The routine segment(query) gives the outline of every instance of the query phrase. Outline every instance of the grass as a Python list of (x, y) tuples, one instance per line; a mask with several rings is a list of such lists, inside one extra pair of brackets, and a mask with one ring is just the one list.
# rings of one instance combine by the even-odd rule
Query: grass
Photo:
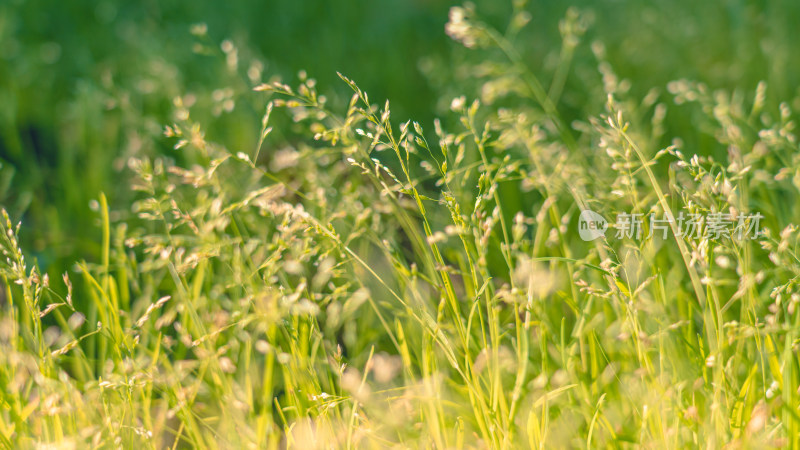
[[(421, 121), (401, 119), (387, 99), (370, 97), (355, 73), (339, 74), (341, 90), (326, 87), (303, 71), (291, 77), (266, 76), (255, 51), (229, 40), (214, 41), (205, 25), (195, 24), (187, 38), (216, 79), (185, 82), (179, 68), (148, 54), (154, 47), (131, 47), (160, 82), (87, 82), (71, 117), (57, 120), (58, 163), (42, 170), (29, 156), (15, 120), (5, 118), (4, 160), (11, 172), (0, 238), (5, 261), (0, 263), (0, 446), (11, 448), (63, 447), (226, 448), (410, 448), (800, 447), (798, 236), (798, 152), (794, 118), (800, 99), (788, 88), (798, 72), (776, 65), (760, 83), (752, 60), (779, 61), (792, 47), (780, 25), (761, 35), (769, 52), (752, 48), (746, 39), (763, 31), (753, 24), (782, 16), (778, 10), (716, 5), (697, 7), (729, 12), (704, 28), (733, 37), (707, 43), (708, 49), (732, 42), (743, 52), (730, 58), (727, 72), (699, 65), (681, 72), (677, 57), (695, 58), (678, 36), (665, 43), (645, 33), (641, 39), (660, 45), (670, 80), (636, 65), (643, 47), (615, 45), (615, 24), (633, 33), (648, 29), (657, 9), (563, 9), (556, 39), (541, 68), (534, 59), (542, 44), (528, 44), (540, 20), (523, 1), (504, 9), (472, 4), (452, 8), (442, 34), (465, 46), (420, 62), (436, 99), (407, 103), (400, 109), (429, 108)], [(646, 231), (654, 217), (704, 216), (697, 236), (680, 236), (678, 222), (670, 224), (667, 240), (651, 233), (618, 238), (612, 225), (624, 213), (641, 214)], [(763, 215), (758, 238), (715, 237), (708, 217), (716, 214)], [(588, 208), (607, 218), (611, 227), (600, 240), (580, 239), (578, 215)], [(41, 202), (35, 198), (48, 174), (67, 186)], [(70, 230), (81, 234), (78, 245), (44, 255)], [(33, 241), (17, 221), (24, 212), (35, 225)], [(71, 220), (66, 215), (92, 198), (91, 210)], [(84, 178), (71, 170), (85, 159), (93, 167)], [(99, 157), (103, 144), (121, 149)], [(131, 86), (143, 87), (149, 95), (132, 95)], [(3, 85), (4, 95), (26, 91)], [(15, 173), (36, 175), (22, 184)], [(690, 31), (695, 21), (676, 22)], [(84, 124), (72, 133), (65, 124)]]

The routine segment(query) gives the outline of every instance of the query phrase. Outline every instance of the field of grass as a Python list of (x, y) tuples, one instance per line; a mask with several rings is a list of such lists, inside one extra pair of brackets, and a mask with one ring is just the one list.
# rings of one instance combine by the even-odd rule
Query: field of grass
[[(234, 3), (10, 0), (0, 7), (0, 448), (503, 448), (800, 448), (800, 149), (795, 130), (800, 101), (800, 4), (792, 2), (721, 1), (482, 1), (456, 6), (444, 1), (325, 2), (320, 0)], [(607, 220), (607, 229), (588, 240), (586, 217)]]

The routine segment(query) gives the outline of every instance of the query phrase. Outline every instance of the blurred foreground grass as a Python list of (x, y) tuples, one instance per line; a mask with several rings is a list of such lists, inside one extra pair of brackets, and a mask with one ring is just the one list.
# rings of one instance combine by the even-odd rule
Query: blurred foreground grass
[[(730, 441), (745, 446), (800, 446), (797, 257), (800, 169), (793, 111), (800, 109), (797, 31), (800, 6), (793, 2), (480, 2), (455, 8), (442, 1), (205, 3), (11, 1), (0, 7), (0, 201), (11, 216), (5, 219), (0, 370), (0, 444), (5, 446), (290, 447), (534, 447), (719, 446)], [(611, 219), (618, 213), (763, 214), (768, 233), (757, 240), (711, 239), (707, 223), (700, 238), (603, 239), (584, 243), (576, 233), (579, 212), (587, 207)]]

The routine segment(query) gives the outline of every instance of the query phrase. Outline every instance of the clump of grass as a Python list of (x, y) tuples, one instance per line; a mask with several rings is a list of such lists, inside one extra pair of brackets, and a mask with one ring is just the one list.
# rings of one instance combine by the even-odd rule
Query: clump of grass
[[(294, 87), (278, 80), (256, 85), (254, 95), (268, 97), (253, 149), (213, 141), (183, 96), (174, 100), (174, 120), (163, 133), (179, 155), (132, 156), (125, 162), (134, 178), (135, 203), (129, 211), (115, 211), (102, 195), (96, 205), (103, 241), (95, 263), (81, 262), (59, 288), (25, 260), (9, 217), (2, 226), (4, 298), (2, 320), (0, 439), (5, 446), (195, 447), (199, 448), (462, 447), (520, 448), (641, 446), (797, 446), (799, 418), (796, 348), (798, 323), (797, 209), (781, 205), (797, 201), (797, 144), (789, 103), (770, 110), (764, 83), (757, 86), (752, 99), (681, 79), (639, 98), (630, 92), (630, 81), (617, 77), (600, 43), (592, 45), (597, 70), (589, 90), (604, 99), (569, 123), (560, 104), (574, 58), (591, 18), (572, 8), (560, 25), (564, 45), (549, 83), (528, 67), (512, 37), (531, 19), (518, 4), (504, 34), (481, 21), (473, 7), (452, 8), (447, 34), (482, 55), (480, 89), (446, 99), (450, 111), (429, 124), (393, 118), (389, 101), (375, 103), (351, 78), (339, 75), (352, 92), (349, 102), (329, 101), (304, 72)], [(654, 234), (583, 241), (576, 232), (579, 213), (589, 208), (609, 218), (628, 213), (676, 218), (679, 214), (762, 213), (767, 231), (757, 239), (713, 238), (707, 222), (701, 222), (697, 235), (679, 237), (673, 222), (669, 240)], [(665, 119), (674, 105), (703, 119), (703, 130), (726, 154), (725, 159), (683, 145), (682, 136), (671, 136)], [(220, 90), (213, 112), (221, 114), (231, 96)], [(282, 129), (272, 123), (277, 115), (289, 116)]]

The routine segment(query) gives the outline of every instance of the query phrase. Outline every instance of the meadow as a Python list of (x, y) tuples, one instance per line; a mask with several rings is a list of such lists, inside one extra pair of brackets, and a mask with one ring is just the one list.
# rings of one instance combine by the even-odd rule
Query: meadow
[(800, 448), (800, 147), (795, 133), (800, 86), (800, 3), (745, 1), (479, 1), (456, 6), (445, 1), (303, 2), (158, 2), (9, 0), (0, 9), (0, 448), (503, 448)]

